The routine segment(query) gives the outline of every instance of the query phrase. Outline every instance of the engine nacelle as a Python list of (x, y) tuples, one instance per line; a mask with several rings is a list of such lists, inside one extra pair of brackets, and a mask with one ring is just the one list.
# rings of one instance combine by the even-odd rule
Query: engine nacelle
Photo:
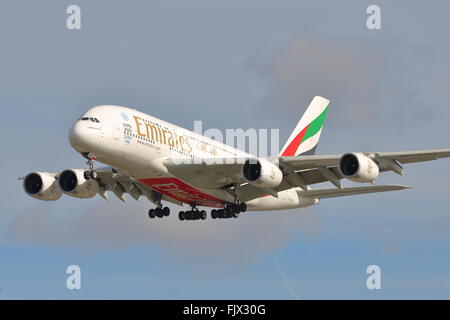
[(379, 168), (375, 162), (371, 159), (363, 154), (359, 153), (349, 153), (342, 156), (340, 160), (339, 169), (342, 175), (350, 180), (357, 182), (372, 182), (376, 180), (379, 174)]
[(25, 192), (30, 196), (36, 199), (47, 201), (53, 201), (57, 200), (61, 197), (62, 193), (58, 187), (56, 178), (56, 174), (44, 172), (33, 172), (26, 176), (23, 182), (23, 187)]
[(242, 168), (242, 173), (245, 179), (252, 185), (262, 188), (275, 188), (279, 186), (283, 179), (283, 175), (280, 169), (275, 165), (269, 161), (262, 159), (261, 160), (249, 159), (244, 164)]
[(73, 197), (80, 198), (92, 198), (97, 194), (98, 190), (98, 184), (96, 180), (92, 179), (86, 180), (84, 177), (84, 170), (78, 169), (69, 169), (65, 170), (59, 174), (58, 183), (59, 187), (63, 193)]

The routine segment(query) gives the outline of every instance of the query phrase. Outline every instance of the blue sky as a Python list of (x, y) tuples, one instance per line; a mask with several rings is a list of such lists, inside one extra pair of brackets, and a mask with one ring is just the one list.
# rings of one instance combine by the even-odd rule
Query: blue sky
[[(317, 207), (283, 212), (245, 214), (237, 220), (180, 223), (175, 215), (163, 220), (150, 220), (145, 216), (150, 204), (145, 200), (123, 204), (118, 200), (61, 198), (57, 203), (41, 203), (26, 196), (16, 178), (34, 170), (51, 171), (85, 167), (85, 161), (70, 147), (66, 135), (71, 124), (89, 107), (105, 103), (130, 106), (192, 130), (194, 120), (203, 120), (203, 128), (279, 128), (282, 144), (314, 95), (323, 95), (332, 101), (317, 153), (407, 150), (449, 147), (450, 94), (448, 83), (450, 47), (447, 33), (449, 4), (442, 2), (378, 1), (382, 15), (382, 30), (369, 31), (365, 24), (368, 1), (155, 1), (7, 1), (0, 2), (0, 32), (1, 38), (0, 71), (1, 102), (4, 119), (1, 142), (3, 177), (0, 187), (0, 299), (21, 298), (96, 298), (181, 299), (185, 298), (306, 299), (450, 298), (450, 215), (447, 208), (450, 183), (446, 177), (450, 160), (409, 165), (403, 178), (388, 172), (377, 183), (399, 183), (414, 186), (410, 191), (325, 200)], [(82, 7), (82, 30), (66, 30), (66, 7), (74, 3)], [(74, 263), (82, 269), (82, 290), (67, 291), (65, 268)], [(366, 266), (378, 264), (382, 271), (382, 290), (366, 289)]]

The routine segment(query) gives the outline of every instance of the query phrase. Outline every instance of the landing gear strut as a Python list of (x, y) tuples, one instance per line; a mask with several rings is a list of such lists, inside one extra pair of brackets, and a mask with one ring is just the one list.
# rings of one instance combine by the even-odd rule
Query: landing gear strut
[(238, 218), (240, 213), (246, 211), (248, 206), (244, 203), (237, 203), (235, 204), (227, 204), (224, 209), (217, 209), (219, 210), (213, 209), (211, 212), (211, 216), (213, 219), (217, 219), (217, 218), (221, 219), (225, 218), (229, 218), (233, 217), (234, 218)]
[(86, 180), (93, 179), (97, 179), (98, 176), (96, 171), (94, 169), (94, 160), (96, 160), (95, 155), (91, 154), (93, 153), (88, 153), (86, 157), (88, 160), (87, 162), (88, 166), (88, 170), (85, 171), (83, 175)]
[(191, 205), (191, 210), (187, 211), (180, 211), (179, 214), (179, 219), (180, 221), (189, 220), (204, 220), (207, 218), (207, 214), (206, 211), (202, 210), (198, 210), (198, 209), (195, 205)]

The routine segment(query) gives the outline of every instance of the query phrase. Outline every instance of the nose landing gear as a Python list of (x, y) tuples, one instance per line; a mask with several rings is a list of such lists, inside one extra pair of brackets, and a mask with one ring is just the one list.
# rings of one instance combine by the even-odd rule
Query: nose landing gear
[(88, 166), (88, 170), (85, 171), (83, 175), (86, 180), (93, 179), (97, 179), (98, 176), (96, 171), (94, 169), (94, 160), (96, 160), (95, 155), (91, 153), (89, 153), (85, 156), (88, 160), (87, 162)]

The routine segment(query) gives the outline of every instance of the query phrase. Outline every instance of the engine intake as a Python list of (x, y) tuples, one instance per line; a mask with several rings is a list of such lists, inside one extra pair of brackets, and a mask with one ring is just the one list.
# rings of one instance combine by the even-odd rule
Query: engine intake
[(86, 180), (84, 177), (84, 170), (78, 169), (68, 169), (60, 173), (58, 180), (59, 188), (66, 194), (73, 197), (80, 198), (92, 198), (97, 194), (98, 190), (98, 184), (96, 180), (92, 179)]
[(348, 153), (341, 157), (339, 165), (339, 169), (342, 175), (346, 178), (353, 181), (358, 182), (372, 182), (376, 180), (379, 174), (379, 168), (375, 162), (371, 159), (363, 154), (359, 153)]
[(59, 189), (57, 185), (56, 175), (51, 173), (43, 172), (34, 172), (27, 175), (24, 180), (23, 185), (24, 191), (30, 196), (36, 199), (47, 201), (53, 201), (57, 200), (61, 197), (62, 193)]
[(281, 171), (277, 166), (272, 163), (264, 159), (260, 160), (250, 159), (246, 160), (242, 168), (242, 173), (245, 179), (252, 185), (262, 188), (275, 188), (279, 186), (283, 179), (283, 175)]

